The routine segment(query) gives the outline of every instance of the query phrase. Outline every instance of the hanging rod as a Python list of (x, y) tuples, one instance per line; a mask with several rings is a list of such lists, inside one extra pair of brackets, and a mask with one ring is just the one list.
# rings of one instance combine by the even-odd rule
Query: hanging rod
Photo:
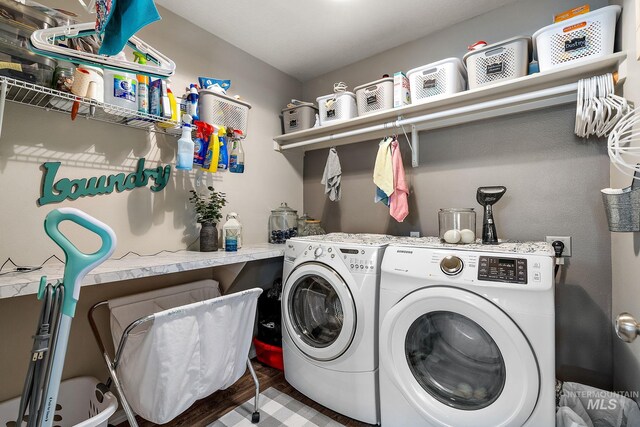
[(417, 132), (431, 129), (436, 129), (470, 122), (558, 105), (568, 104), (576, 101), (577, 83), (572, 83), (550, 88), (468, 105), (405, 119), (400, 116), (395, 120), (375, 125), (332, 134), (282, 146), (279, 150), (288, 150), (341, 139), (389, 130), (396, 130), (404, 126), (411, 126), (412, 134), (412, 166), (418, 167), (419, 140)]

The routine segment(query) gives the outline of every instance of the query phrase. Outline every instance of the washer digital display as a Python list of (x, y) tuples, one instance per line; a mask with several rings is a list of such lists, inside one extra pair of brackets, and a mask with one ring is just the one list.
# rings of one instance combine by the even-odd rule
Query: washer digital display
[(520, 284), (527, 284), (527, 260), (519, 258), (510, 258), (496, 257), (480, 256), (479, 261), (478, 280), (483, 281), (490, 281)]

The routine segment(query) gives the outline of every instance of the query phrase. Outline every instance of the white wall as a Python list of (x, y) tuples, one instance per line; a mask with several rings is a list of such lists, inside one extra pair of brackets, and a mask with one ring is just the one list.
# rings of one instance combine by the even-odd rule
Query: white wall
[[(61, 253), (43, 233), (43, 217), (55, 206), (71, 206), (79, 208), (104, 221), (114, 228), (119, 240), (116, 256), (131, 250), (141, 253), (154, 253), (164, 249), (172, 250), (184, 248), (196, 239), (198, 230), (188, 198), (188, 190), (194, 187), (194, 175), (174, 170), (169, 184), (164, 191), (153, 193), (146, 187), (123, 193), (90, 197), (57, 205), (37, 206), (42, 176), (40, 165), (46, 161), (58, 160), (62, 162), (58, 177), (81, 178), (132, 171), (137, 158), (145, 156), (150, 166), (175, 162), (175, 138), (81, 119), (72, 122), (68, 116), (8, 103), (0, 145), (0, 196), (4, 202), (0, 214), (0, 261), (9, 257), (22, 265), (39, 264), (52, 253)], [(184, 86), (202, 76), (232, 79), (232, 94), (238, 94), (252, 105), (244, 148), (246, 152), (245, 174), (224, 173), (208, 176), (210, 185), (227, 193), (228, 205), (224, 212), (237, 211), (244, 226), (245, 242), (266, 242), (268, 217), (271, 210), (285, 200), (293, 207), (302, 207), (302, 157), (293, 155), (286, 157), (272, 149), (272, 137), (280, 134), (279, 111), (289, 100), (302, 94), (300, 82), (197, 27), (166, 10), (161, 9), (162, 20), (145, 28), (137, 35), (173, 59), (177, 65), (176, 75), (172, 79), (172, 87), (177, 96), (182, 96)], [(78, 1), (70, 0), (63, 2), (50, 0), (43, 3), (81, 12)]]
[[(611, 249), (612, 265), (612, 324), (618, 314), (622, 312), (628, 312), (640, 320), (640, 233), (612, 233), (612, 245)], [(637, 60), (637, 48), (635, 30), (640, 21), (635, 20), (639, 5), (638, 0), (624, 0), (614, 2), (623, 6), (624, 12), (620, 23), (622, 27), (622, 47), (628, 52), (628, 77), (624, 87), (624, 97), (635, 102), (636, 106), (640, 105), (640, 64)], [(614, 342), (614, 386), (615, 390), (640, 391), (640, 340), (627, 344), (616, 338)], [(630, 178), (621, 174), (616, 168), (611, 166), (611, 188), (621, 188), (630, 185)], [(636, 400), (640, 401), (640, 396), (635, 396)]]

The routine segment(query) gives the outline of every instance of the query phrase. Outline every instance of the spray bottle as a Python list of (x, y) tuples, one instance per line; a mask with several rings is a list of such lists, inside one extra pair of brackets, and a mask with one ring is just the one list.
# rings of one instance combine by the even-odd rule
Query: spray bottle
[(194, 140), (195, 144), (194, 147), (193, 162), (194, 166), (198, 166), (204, 169), (205, 158), (206, 160), (210, 140), (210, 136), (213, 131), (213, 126), (201, 121), (196, 121), (193, 122), (196, 127), (196, 137)]
[(178, 145), (177, 150), (176, 169), (181, 170), (192, 170), (193, 166), (194, 142), (191, 137), (192, 128), (190, 123), (191, 119), (187, 114), (184, 118), (185, 122), (182, 126), (182, 134), (180, 138), (177, 142)]
[(238, 130), (234, 130), (234, 135), (232, 141), (232, 145), (233, 147), (230, 154), (229, 171), (233, 173), (244, 173), (244, 152), (241, 141), (242, 135), (242, 131)]
[[(144, 113), (149, 113), (149, 77), (145, 75), (139, 74), (137, 75), (138, 87), (138, 111)], [(136, 51), (133, 52), (135, 59), (135, 61), (142, 65), (146, 64), (147, 61), (145, 55), (140, 52)]]

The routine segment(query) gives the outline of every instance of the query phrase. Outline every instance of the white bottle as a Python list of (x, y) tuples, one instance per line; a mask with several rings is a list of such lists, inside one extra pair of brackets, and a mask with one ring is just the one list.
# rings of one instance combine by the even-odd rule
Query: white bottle
[[(104, 92), (105, 112), (118, 115), (118, 109), (109, 108), (109, 105), (125, 108), (138, 112), (137, 82), (137, 75), (108, 69), (104, 68)], [(114, 57), (120, 60), (127, 60), (124, 51)]]
[(176, 169), (181, 170), (192, 170), (193, 166), (194, 142), (192, 139), (191, 134), (192, 129), (190, 124), (186, 123), (182, 125), (182, 136), (177, 142)]
[(227, 251), (227, 238), (236, 241), (236, 249), (228, 248), (234, 250), (240, 249), (242, 245), (242, 227), (241, 223), (237, 219), (238, 216), (236, 212), (232, 212), (227, 215), (227, 220), (223, 226), (222, 235), (223, 248)]

